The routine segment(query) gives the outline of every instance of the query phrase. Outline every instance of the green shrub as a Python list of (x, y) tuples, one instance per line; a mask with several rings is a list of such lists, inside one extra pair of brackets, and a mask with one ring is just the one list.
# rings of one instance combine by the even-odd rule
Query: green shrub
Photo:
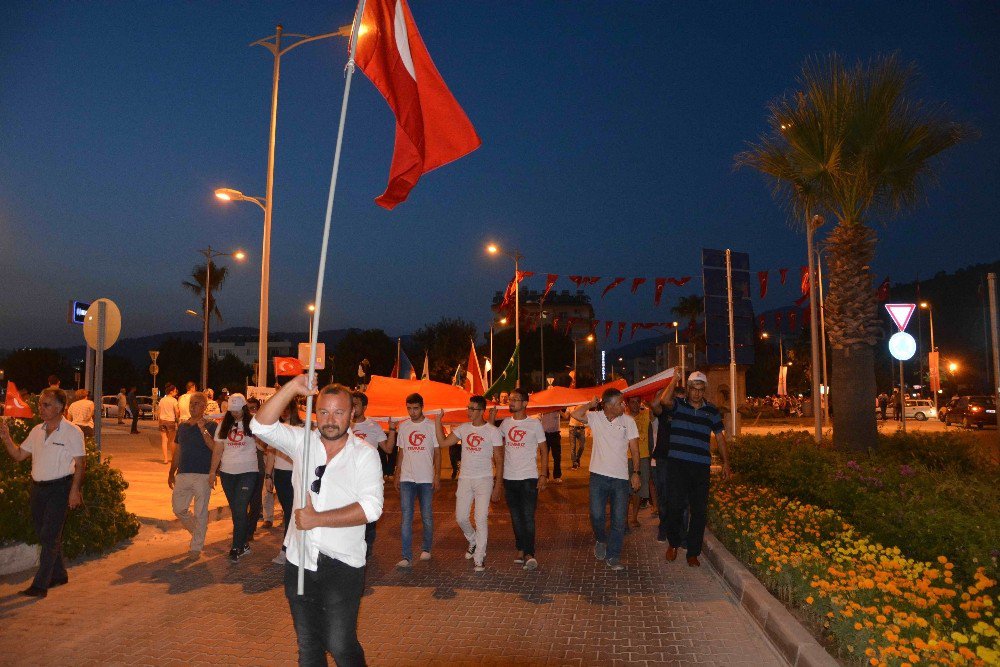
[(908, 556), (928, 562), (943, 554), (955, 564), (956, 576), (969, 582), (977, 567), (984, 566), (989, 577), (997, 578), (1000, 551), (1000, 496), (997, 483), (997, 469), (988, 463), (969, 440), (956, 434), (934, 435), (911, 434), (880, 437), (879, 449), (865, 454), (838, 452), (816, 444), (806, 432), (793, 432), (774, 435), (744, 437), (731, 448), (730, 460), (733, 471), (745, 481), (770, 488), (781, 494), (837, 511), (858, 528), (884, 544), (897, 546)]
[[(87, 442), (86, 469), (82, 492), (84, 503), (82, 507), (69, 511), (63, 533), (63, 552), (69, 559), (84, 554), (98, 554), (109, 550), (123, 540), (133, 537), (138, 533), (140, 525), (137, 516), (126, 511), (124, 503), (124, 492), (128, 485), (120, 471), (110, 466), (110, 458), (101, 459), (97, 452), (95, 442), (90, 438)], [(4, 452), (0, 454), (0, 546), (18, 542), (37, 543), (29, 507), (31, 461), (16, 462)], [(36, 417), (30, 420), (9, 420), (9, 426), (13, 440), (19, 444), (39, 421)], [(37, 415), (37, 405), (32, 404), (33, 409)]]

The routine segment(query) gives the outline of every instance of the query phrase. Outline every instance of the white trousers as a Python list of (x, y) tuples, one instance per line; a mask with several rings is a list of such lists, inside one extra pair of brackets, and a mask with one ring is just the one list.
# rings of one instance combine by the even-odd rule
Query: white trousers
[[(470, 545), (475, 545), (474, 560), (476, 564), (482, 564), (485, 558), (488, 535), (488, 515), (493, 486), (493, 476), (471, 479), (459, 477), (456, 495), (456, 520), (463, 533)], [(470, 512), (474, 501), (475, 528), (470, 522)]]
[[(206, 536), (208, 519), (208, 508), (211, 492), (211, 483), (208, 474), (188, 473), (177, 473), (175, 479), (175, 483), (172, 495), (172, 509), (186, 530), (191, 533), (190, 551), (200, 552), (204, 545)], [(194, 512), (191, 511), (192, 498), (194, 502)]]

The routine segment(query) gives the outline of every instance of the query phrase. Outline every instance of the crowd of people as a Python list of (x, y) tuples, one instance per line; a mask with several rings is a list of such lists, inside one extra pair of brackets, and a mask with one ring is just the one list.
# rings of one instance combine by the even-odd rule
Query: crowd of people
[(761, 397), (747, 397), (742, 408), (753, 414), (769, 411), (787, 417), (800, 417), (805, 414), (804, 407), (807, 400), (799, 396), (787, 395), (772, 395)]
[[(666, 544), (665, 559), (673, 562), (684, 547), (688, 566), (699, 567), (707, 509), (712, 434), (716, 437), (725, 477), (729, 472), (721, 413), (705, 399), (706, 375), (696, 372), (687, 377), (686, 391), (671, 383), (646, 403), (612, 388), (582, 405), (529, 417), (529, 393), (516, 388), (506, 397), (510, 415), (500, 421), (483, 396), (470, 396), (466, 422), (447, 428), (442, 410), (425, 413), (423, 396), (413, 393), (405, 399), (407, 418), (382, 425), (366, 417), (366, 393), (332, 383), (318, 390), (305, 375), (292, 379), (263, 404), (239, 394), (224, 396), (221, 405), (189, 382), (184, 395), (168, 384), (157, 414), (174, 513), (191, 535), (190, 556), (199, 557), (206, 540), (209, 496), (219, 479), (231, 510), (232, 534), (228, 558), (236, 563), (249, 552), (258, 525), (273, 527), (275, 498), (281, 506), (285, 539), (273, 562), (284, 567), (285, 589), (297, 634), (301, 664), (325, 664), (327, 652), (341, 665), (364, 664), (364, 652), (355, 633), (367, 562), (374, 550), (377, 523), (385, 505), (384, 485), (389, 479), (397, 492), (401, 518), (400, 570), (413, 568), (416, 560), (431, 561), (434, 551), (434, 497), (441, 485), (442, 447), (460, 449), (454, 520), (468, 543), (464, 554), (475, 572), (486, 572), (490, 505), (505, 502), (514, 536), (513, 563), (528, 572), (538, 568), (545, 542), (558, 537), (537, 534), (536, 514), (539, 494), (550, 482), (561, 483), (561, 423), (567, 419), (573, 469), (581, 467), (588, 428), (593, 437), (589, 465), (589, 510), (596, 558), (613, 571), (623, 570), (622, 551), (629, 522), (636, 526), (639, 507), (650, 503), (660, 520), (656, 541)], [(45, 597), (49, 588), (68, 582), (59, 537), (67, 508), (81, 504), (84, 431), (64, 418), (66, 394), (51, 387), (42, 393), (38, 408), (42, 421), (19, 446), (12, 441), (5, 422), (0, 421), (0, 440), (14, 459), (32, 458), (32, 511), (42, 546), (41, 564), (27, 595)], [(299, 402), (315, 395), (314, 426), (307, 434), (299, 418)], [(419, 506), (421, 522), (420, 551), (414, 552), (414, 510)], [(303, 595), (297, 589), (299, 566), (306, 570)]]

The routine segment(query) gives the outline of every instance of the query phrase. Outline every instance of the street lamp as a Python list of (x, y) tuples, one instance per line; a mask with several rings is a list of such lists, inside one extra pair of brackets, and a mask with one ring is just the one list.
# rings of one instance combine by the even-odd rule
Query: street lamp
[(539, 318), (540, 346), (540, 362), (542, 382), (542, 388), (545, 389), (544, 342), (544, 320), (547, 318), (548, 312), (541, 309), (541, 305), (540, 303)]
[[(928, 311), (929, 318), (930, 342), (931, 351), (936, 353), (937, 349), (935, 346), (934, 337), (933, 310), (931, 304), (925, 301), (919, 304), (919, 307)], [(933, 390), (934, 398), (934, 407), (936, 412), (938, 407), (937, 396), (937, 392)], [(938, 372), (938, 369), (931, 369), (930, 372), (932, 376)]]
[[(240, 250), (229, 253), (220, 252), (210, 246), (197, 251), (206, 257), (205, 298), (202, 315), (203, 325), (203, 332), (201, 370), (201, 389), (205, 390), (207, 386), (207, 378), (208, 368), (210, 315), (212, 310), (211, 289), (211, 275), (212, 259), (219, 257), (230, 256), (238, 261), (242, 261), (246, 258), (246, 254)], [(186, 313), (197, 317), (197, 313), (189, 309)]]
[(589, 334), (584, 338), (573, 338), (574, 346), (574, 362), (573, 366), (574, 374), (574, 384), (578, 377), (578, 343), (584, 341), (588, 342), (593, 342), (595, 338), (593, 334)]
[[(519, 306), (519, 261), (524, 258), (519, 251), (507, 252), (503, 251), (499, 246), (494, 243), (487, 244), (486, 250), (489, 254), (496, 255), (501, 254), (511, 258), (514, 262), (515, 310), (515, 350), (518, 349), (520, 337), (519, 334), (520, 327)], [(518, 354), (517, 361), (517, 378), (516, 387), (521, 387), (520, 362), (520, 354)]]
[(815, 437), (817, 443), (821, 441), (822, 433), (823, 414), (820, 408), (820, 372), (820, 353), (818, 299), (816, 285), (816, 268), (814, 244), (815, 231), (826, 222), (822, 215), (817, 214), (806, 218), (807, 237), (809, 298), (810, 306), (811, 364), (812, 371), (811, 376)]
[(313, 319), (312, 315), (316, 310), (315, 304), (309, 304), (306, 309), (310, 316), (308, 319), (308, 341), (311, 342), (312, 340), (312, 325)]
[(498, 320), (491, 321), (490, 328), (490, 353), (489, 357), (490, 361), (489, 380), (489, 384), (492, 385), (493, 374), (493, 370), (495, 366), (493, 346), (494, 346), (494, 329), (496, 325), (505, 326), (507, 323), (507, 318), (503, 317)]
[(270, 247), (272, 218), (277, 109), (281, 56), (302, 44), (332, 37), (351, 37), (352, 25), (343, 26), (336, 31), (313, 36), (290, 33), (283, 36), (297, 40), (282, 47), (283, 27), (279, 24), (274, 35), (252, 42), (251, 46), (259, 45), (269, 50), (274, 58), (273, 68), (269, 140), (266, 179), (266, 192), (264, 198), (244, 196), (239, 191), (223, 188), (215, 191), (216, 197), (226, 201), (252, 201), (262, 208), (264, 212), (263, 247), (261, 261), (262, 265), (261, 296), (259, 329), (257, 386), (266, 385), (268, 342), (268, 315)]

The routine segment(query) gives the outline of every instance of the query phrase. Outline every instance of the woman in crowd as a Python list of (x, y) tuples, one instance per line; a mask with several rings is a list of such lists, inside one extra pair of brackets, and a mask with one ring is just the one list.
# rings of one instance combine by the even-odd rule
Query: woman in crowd
[[(283, 514), (283, 536), (282, 543), (290, 525), (293, 507), (292, 462), (286, 455), (274, 448), (268, 448), (266, 460), (267, 466), (265, 477), (265, 492), (270, 485), (277, 497)], [(302, 421), (293, 405), (285, 408), (280, 418), (281, 422), (293, 426), (302, 426)], [(284, 565), (286, 561), (284, 544), (273, 561), (276, 565)]]
[(248, 542), (252, 527), (250, 523), (250, 507), (253, 491), (257, 486), (260, 467), (258, 463), (257, 447), (249, 427), (251, 416), (245, 397), (238, 393), (230, 396), (227, 410), (216, 433), (216, 444), (210, 478), (218, 470), (230, 509), (233, 525), (233, 534), (229, 559), (235, 561), (250, 552)]

